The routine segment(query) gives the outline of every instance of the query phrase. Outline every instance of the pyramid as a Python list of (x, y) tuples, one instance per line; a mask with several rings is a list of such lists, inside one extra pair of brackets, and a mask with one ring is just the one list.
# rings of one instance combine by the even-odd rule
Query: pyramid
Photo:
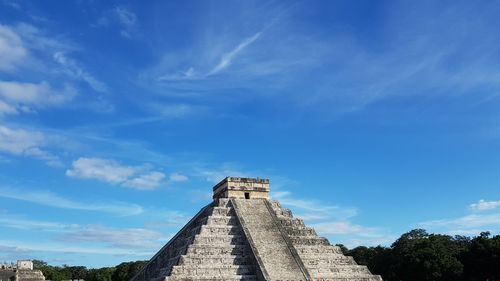
[(380, 276), (371, 274), (366, 266), (357, 265), (352, 257), (344, 256), (339, 247), (331, 245), (327, 239), (316, 234), (315, 230), (306, 226), (302, 219), (294, 218), (290, 210), (281, 207), (278, 201), (269, 200), (269, 179), (228, 177), (213, 187), (213, 201), (202, 209), (162, 248), (150, 260), (146, 265), (131, 281), (184, 281), (188, 280), (207, 281), (265, 281), (307, 281), (311, 280), (334, 281), (382, 281)]

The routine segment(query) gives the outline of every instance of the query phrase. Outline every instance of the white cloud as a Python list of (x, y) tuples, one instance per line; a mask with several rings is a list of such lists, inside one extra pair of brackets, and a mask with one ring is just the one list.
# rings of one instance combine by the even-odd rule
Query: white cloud
[(237, 55), (247, 47), (253, 43), (260, 37), (261, 33), (260, 31), (252, 36), (244, 40), (235, 48), (229, 52), (223, 55), (220, 61), (207, 75), (211, 75), (216, 74), (230, 66), (230, 65)]
[(10, 105), (0, 100), (0, 116), (10, 114), (17, 114), (18, 112), (18, 111), (15, 107), (15, 106)]
[(428, 228), (434, 231), (438, 231), (447, 233), (451, 235), (477, 235), (483, 231), (500, 231), (500, 213), (496, 212), (480, 213), (478, 212), (493, 210), (500, 206), (500, 201), (493, 201), (479, 200), (479, 201), (468, 206), (470, 211), (474, 212), (474, 213), (455, 218), (450, 218), (425, 221), (418, 224), (424, 228)]
[(195, 80), (203, 78), (203, 76), (196, 72), (193, 67), (189, 67), (186, 71), (180, 71), (176, 73), (170, 74), (166, 74), (157, 78), (158, 81), (172, 81), (191, 80)]
[(135, 13), (124, 7), (116, 7), (114, 11), (116, 14), (119, 22), (122, 26), (122, 31), (121, 29), (120, 33), (122, 36), (127, 38), (131, 38), (133, 33), (134, 32), (137, 21), (137, 17)]
[(194, 67), (190, 67), (184, 71), (177, 71), (173, 73), (161, 75), (161, 76), (157, 78), (157, 81), (180, 81), (199, 80), (204, 79), (210, 76), (218, 73), (229, 67), (236, 58), (242, 51), (253, 43), (261, 36), (262, 32), (258, 32), (252, 36), (243, 40), (240, 44), (230, 51), (221, 55), (221, 59), (211, 70), (207, 71), (197, 71)]
[(127, 180), (122, 184), (125, 186), (137, 189), (146, 190), (153, 189), (157, 188), (165, 177), (165, 174), (164, 174), (160, 172), (153, 171), (148, 173), (142, 174), (136, 177), (129, 180)]
[(114, 214), (124, 216), (141, 214), (143, 212), (143, 208), (139, 205), (120, 202), (93, 203), (91, 202), (81, 202), (59, 196), (59, 195), (49, 192), (39, 191), (19, 190), (10, 188), (0, 187), (0, 197), (12, 199), (29, 202), (37, 204), (56, 208), (77, 210), (90, 211), (96, 211)]
[(27, 48), (35, 50), (39, 50), (45, 52), (62, 51), (66, 51), (78, 49), (77, 47), (64, 38), (60, 37), (49, 36), (41, 30), (34, 26), (29, 24), (22, 23), (10, 28), (13, 30), (22, 38), (24, 43)]
[(8, 248), (13, 250), (16, 252), (41, 252), (62, 253), (66, 254), (70, 253), (81, 254), (92, 254), (109, 255), (132, 256), (148, 256), (152, 254), (151, 250), (147, 251), (139, 251), (136, 249), (121, 249), (115, 248), (91, 247), (87, 245), (77, 246), (68, 246), (67, 244), (57, 243), (29, 243), (25, 241), (5, 240), (0, 240), (0, 248)]
[(154, 189), (160, 186), (165, 176), (163, 173), (156, 171), (148, 171), (151, 169), (147, 165), (141, 166), (126, 166), (112, 159), (94, 158), (88, 158), (82, 157), (72, 162), (72, 168), (66, 171), (66, 176), (88, 179), (96, 179), (105, 182), (143, 190), (150, 189)]
[(374, 228), (370, 228), (355, 224), (348, 221), (339, 221), (337, 222), (329, 222), (313, 224), (311, 226), (320, 233), (332, 235), (351, 235), (368, 236), (372, 236), (377, 234), (378, 230)]
[(184, 117), (190, 115), (192, 115), (201, 111), (203, 109), (199, 108), (195, 108), (194, 106), (186, 104), (158, 104), (156, 103), (149, 106), (152, 110), (158, 113), (164, 118), (177, 118)]
[(116, 248), (128, 250), (143, 251), (157, 250), (165, 240), (165, 235), (157, 231), (144, 228), (118, 227), (112, 227), (101, 225), (67, 223), (32, 219), (28, 219), (23, 216), (0, 213), (0, 224), (5, 227), (29, 231), (44, 232), (48, 232), (51, 240), (69, 242), (74, 246), (94, 245), (99, 244), (103, 249)]
[(169, 180), (172, 182), (180, 182), (187, 181), (188, 179), (188, 177), (184, 175), (177, 173), (173, 173), (169, 176)]
[(66, 86), (61, 90), (55, 90), (48, 82), (44, 81), (37, 83), (27, 83), (12, 81), (0, 81), (0, 113), (9, 114), (24, 112), (31, 112), (36, 109), (54, 106), (62, 104), (72, 99), (76, 94), (73, 88)]
[(43, 230), (48, 231), (61, 230), (67, 227), (65, 224), (60, 223), (50, 222), (35, 220), (26, 219), (21, 217), (15, 216), (9, 216), (0, 213), (0, 223), (3, 227), (7, 227), (25, 230)]
[(283, 205), (293, 207), (304, 214), (296, 215), (304, 219), (319, 220), (331, 218), (346, 219), (357, 215), (357, 209), (352, 207), (343, 207), (332, 205), (312, 199), (306, 199), (302, 198), (300, 199), (294, 198), (290, 192), (286, 191), (272, 191), (271, 197), (278, 200)]
[(420, 223), (421, 226), (426, 227), (450, 227), (455, 228), (459, 227), (464, 229), (491, 226), (495, 226), (500, 227), (500, 213), (498, 214), (492, 214), (480, 215), (476, 214), (468, 215), (458, 218), (447, 219), (426, 221)]
[(158, 232), (142, 228), (125, 228), (123, 229), (106, 227), (97, 225), (88, 225), (86, 226), (71, 227), (72, 229), (59, 237), (61, 240), (76, 243), (89, 242), (102, 243), (111, 247), (123, 248), (150, 249), (155, 249), (162, 245), (158, 244), (163, 235)]
[(27, 57), (27, 51), (23, 44), (22, 39), (9, 27), (4, 25), (0, 25), (0, 71), (8, 71), (12, 70), (21, 62)]
[(475, 203), (474, 203), (469, 206), (472, 210), (478, 211), (491, 210), (500, 207), (500, 200), (498, 201), (486, 201), (482, 199)]
[(101, 93), (107, 91), (106, 85), (102, 82), (98, 80), (84, 69), (76, 60), (70, 58), (63, 52), (56, 52), (53, 56), (54, 60), (62, 66), (64, 67), (64, 72), (73, 77), (85, 81), (92, 88), (96, 91)]
[(195, 168), (196, 172), (207, 181), (214, 183), (217, 183), (229, 176), (236, 177), (251, 177), (251, 174), (248, 172), (242, 171), (239, 166), (232, 163), (223, 163), (220, 167), (210, 168)]
[(116, 161), (107, 159), (95, 158), (83, 158), (83, 157), (73, 162), (72, 169), (66, 170), (66, 175), (72, 177), (87, 178), (92, 179), (96, 179), (114, 184), (122, 183), (137, 172), (137, 168), (129, 166), (124, 166)]
[(43, 133), (34, 131), (28, 131), (20, 129), (12, 129), (4, 126), (0, 126), (0, 152), (3, 152), (15, 155), (31, 157), (46, 161), (47, 165), (57, 166), (61, 165), (60, 159), (43, 148), (49, 144), (47, 138)]
[(105, 11), (103, 15), (98, 19), (97, 23), (92, 25), (94, 27), (107, 27), (113, 25), (119, 26), (120, 30), (120, 35), (126, 38), (131, 39), (136, 32), (138, 19), (136, 14), (129, 9), (122, 6), (118, 6), (113, 9)]

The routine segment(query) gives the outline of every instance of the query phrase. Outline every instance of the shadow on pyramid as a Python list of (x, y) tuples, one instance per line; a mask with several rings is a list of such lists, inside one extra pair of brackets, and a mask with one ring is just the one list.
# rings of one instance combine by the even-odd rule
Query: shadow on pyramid
[(327, 281), (382, 281), (381, 277), (370, 273), (366, 266), (357, 265), (353, 258), (343, 255), (339, 247), (331, 245), (326, 238), (319, 237), (313, 229), (306, 226), (302, 219), (294, 218), (291, 211), (280, 206), (279, 202), (269, 200), (269, 179), (263, 179), (228, 177), (213, 187), (213, 202), (201, 209), (147, 264), (131, 281), (146, 281), (209, 280), (234, 281), (238, 280), (251, 281), (320, 280)]

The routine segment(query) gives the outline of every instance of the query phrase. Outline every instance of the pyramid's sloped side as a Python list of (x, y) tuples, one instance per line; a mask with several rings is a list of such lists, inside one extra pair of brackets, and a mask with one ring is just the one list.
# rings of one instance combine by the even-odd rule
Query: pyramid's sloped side
[(248, 239), (263, 275), (266, 280), (272, 280), (305, 281), (310, 279), (291, 243), (285, 233), (283, 233), (276, 221), (273, 210), (269, 207), (267, 199), (239, 199), (233, 198), (231, 201), (236, 210), (236, 214)]
[(202, 281), (214, 280), (233, 281), (257, 281), (255, 260), (240, 226), (234, 214), (234, 210), (228, 199), (220, 199), (203, 209), (170, 241), (154, 256), (140, 273), (131, 280), (134, 281), (185, 281), (189, 280)]
[(372, 275), (366, 266), (357, 265), (353, 258), (348, 256), (344, 256), (340, 248), (336, 246), (331, 245), (327, 239), (323, 237), (319, 237), (313, 229), (305, 226), (303, 220), (293, 217), (292, 212), (288, 209), (283, 209), (277, 201), (271, 201), (270, 203), (274, 211), (279, 222), (289, 238), (301, 259), (310, 276), (315, 280), (330, 281), (382, 281), (381, 277), (377, 275)]
[(179, 263), (181, 255), (185, 253), (188, 247), (192, 242), (194, 237), (200, 229), (200, 228), (206, 221), (206, 217), (212, 212), (213, 204), (209, 204), (200, 210), (176, 235), (163, 247), (156, 253), (139, 273), (130, 280), (133, 281), (149, 281), (162, 280), (171, 273), (173, 266)]
[(204, 281), (212, 280), (233, 281), (258, 281), (258, 271), (255, 265), (255, 259), (236, 217), (233, 207), (228, 199), (219, 199), (216, 203), (215, 207), (211, 209), (210, 215), (206, 217), (205, 223), (201, 225), (191, 244), (187, 246), (187, 251), (181, 256), (177, 265), (173, 266), (171, 273), (165, 280), (168, 281), (185, 281), (189, 280)]

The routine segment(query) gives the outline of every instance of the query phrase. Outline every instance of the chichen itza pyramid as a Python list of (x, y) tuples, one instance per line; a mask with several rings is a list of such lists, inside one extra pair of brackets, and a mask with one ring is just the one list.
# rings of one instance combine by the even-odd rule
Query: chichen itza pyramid
[(269, 200), (269, 179), (263, 179), (228, 177), (213, 187), (213, 201), (198, 212), (147, 264), (131, 281), (147, 281), (210, 280), (233, 281), (239, 280), (252, 281), (270, 280), (275, 281), (322, 280), (327, 281), (382, 281), (379, 275), (372, 275), (366, 266), (357, 265), (352, 257), (344, 256), (339, 247), (331, 245), (327, 239), (317, 235), (314, 229), (306, 227), (302, 219), (294, 218), (291, 211), (280, 206), (279, 202)]

